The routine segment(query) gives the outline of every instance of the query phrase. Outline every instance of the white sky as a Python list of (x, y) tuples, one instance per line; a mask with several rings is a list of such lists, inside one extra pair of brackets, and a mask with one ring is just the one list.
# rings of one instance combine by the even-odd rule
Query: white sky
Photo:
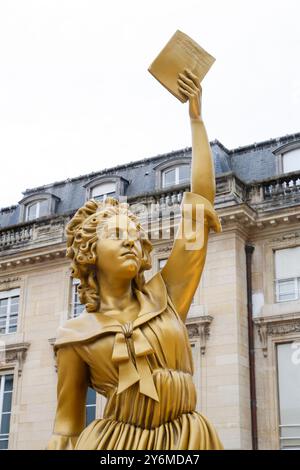
[(0, 0), (0, 138), (1, 178), (0, 208), (20, 201), (24, 189), (113, 166), (122, 163), (190, 146), (190, 132), (187, 106), (180, 103), (147, 72), (148, 66), (177, 29), (184, 31), (217, 58), (216, 62), (203, 82), (204, 116), (210, 139), (217, 139), (230, 148), (300, 131), (300, 0), (114, 0)]

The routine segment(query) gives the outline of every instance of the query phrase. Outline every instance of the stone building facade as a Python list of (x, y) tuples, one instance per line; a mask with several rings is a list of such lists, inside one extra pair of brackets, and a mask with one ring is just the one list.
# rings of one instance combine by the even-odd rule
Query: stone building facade
[[(215, 424), (226, 449), (251, 449), (253, 445), (261, 449), (300, 448), (300, 133), (230, 150), (217, 141), (211, 143), (215, 162), (217, 190), (215, 204), (224, 230), (219, 234), (211, 233), (205, 269), (188, 316), (187, 325), (194, 358), (195, 370), (194, 380), (198, 391), (198, 409)], [(152, 209), (154, 216), (149, 231), (153, 239), (153, 267), (148, 277), (161, 268), (170, 251), (174, 229), (165, 224), (165, 215), (170, 204), (174, 209), (172, 225), (176, 228), (183, 191), (189, 190), (189, 172), (191, 148), (182, 150), (24, 191), (24, 197), (17, 205), (2, 209), (0, 217), (0, 448), (19, 449), (43, 449), (51, 435), (56, 404), (56, 375), (53, 345), (58, 326), (81, 311), (75, 284), (71, 280), (69, 262), (65, 256), (65, 226), (76, 210), (89, 198), (103, 198), (108, 194), (125, 197), (146, 224), (142, 208)], [(90, 391), (87, 401), (87, 419), (92, 419), (103, 412), (104, 399)]]

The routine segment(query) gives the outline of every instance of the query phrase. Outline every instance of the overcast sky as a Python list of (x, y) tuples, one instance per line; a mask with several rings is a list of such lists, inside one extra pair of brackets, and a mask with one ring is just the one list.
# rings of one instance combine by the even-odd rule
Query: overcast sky
[(176, 30), (180, 29), (189, 35), (216, 58), (216, 62), (203, 82), (203, 112), (210, 140), (216, 138), (229, 148), (245, 145), (270, 138), (300, 131), (300, 0), (117, 0), (113, 1), (87, 0), (0, 0), (0, 136), (1, 180), (0, 207), (17, 203), (22, 197), (22, 191), (29, 188), (189, 146), (191, 142), (187, 106), (182, 104), (162, 87), (147, 71), (149, 65)]

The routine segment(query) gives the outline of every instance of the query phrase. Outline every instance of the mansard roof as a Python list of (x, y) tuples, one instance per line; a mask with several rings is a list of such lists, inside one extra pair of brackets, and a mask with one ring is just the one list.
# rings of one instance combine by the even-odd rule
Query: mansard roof
[[(141, 194), (153, 192), (156, 188), (156, 167), (164, 161), (168, 161), (172, 164), (178, 160), (181, 164), (183, 160), (190, 161), (191, 157), (191, 147), (127, 163), (110, 168), (106, 168), (95, 172), (61, 181), (25, 190), (23, 194), (25, 198), (40, 193), (50, 193), (60, 200), (57, 206), (57, 214), (65, 214), (74, 211), (84, 204), (86, 196), (86, 187), (91, 180), (100, 177), (109, 177), (116, 176), (127, 181), (126, 196), (130, 198)], [(300, 133), (296, 133), (229, 150), (218, 140), (211, 141), (211, 145), (215, 164), (216, 176), (230, 172), (246, 183), (253, 181), (267, 179), (276, 176), (276, 160), (275, 156), (276, 150), (285, 145), (300, 140)], [(17, 224), (19, 220), (19, 204), (0, 210), (0, 227), (4, 227)]]

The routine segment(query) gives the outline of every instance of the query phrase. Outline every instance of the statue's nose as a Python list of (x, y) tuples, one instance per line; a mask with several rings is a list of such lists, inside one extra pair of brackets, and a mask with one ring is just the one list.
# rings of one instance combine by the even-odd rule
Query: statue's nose
[(124, 242), (125, 246), (128, 246), (133, 247), (134, 245), (134, 240), (133, 238), (129, 238), (129, 237), (125, 239)]

